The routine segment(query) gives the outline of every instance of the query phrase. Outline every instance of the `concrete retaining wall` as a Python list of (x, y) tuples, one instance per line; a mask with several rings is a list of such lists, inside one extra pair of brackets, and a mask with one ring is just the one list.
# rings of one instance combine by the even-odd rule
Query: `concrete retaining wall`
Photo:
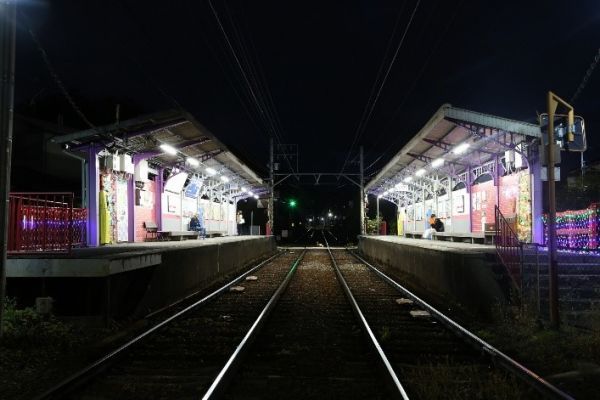
[[(276, 244), (273, 237), (262, 237), (251, 239), (219, 243), (212, 245), (181, 249), (168, 250), (162, 253), (162, 263), (154, 267), (151, 277), (147, 285), (146, 291), (139, 302), (135, 313), (141, 316), (152, 310), (160, 308), (207, 286), (224, 275), (232, 273), (253, 261), (271, 254), (276, 251)], [(112, 279), (120, 279), (117, 274)], [(118, 295), (114, 299), (118, 299)]]
[(504, 303), (508, 300), (509, 282), (495, 261), (495, 254), (488, 248), (481, 247), (480, 252), (472, 245), (457, 243), (438, 244), (434, 241), (430, 241), (392, 237), (367, 237), (359, 238), (359, 251), (369, 259), (384, 267), (390, 272), (406, 278), (409, 285), (420, 289), (434, 298), (452, 302), (466, 310), (484, 316), (490, 316), (493, 308), (500, 303)]
[[(276, 251), (276, 243), (273, 237), (233, 237), (205, 240), (149, 244), (144, 247), (121, 247), (99, 254), (93, 254), (93, 258), (75, 258), (62, 260), (46, 259), (13, 259), (12, 274), (7, 280), (8, 295), (17, 299), (20, 306), (32, 306), (37, 296), (49, 296), (53, 298), (56, 313), (60, 315), (104, 315), (109, 318), (140, 317), (151, 311), (159, 309), (208, 286), (223, 276), (231, 274), (245, 266)], [(147, 260), (153, 261), (142, 265), (130, 265), (134, 260)], [(116, 268), (128, 264), (131, 268)]]

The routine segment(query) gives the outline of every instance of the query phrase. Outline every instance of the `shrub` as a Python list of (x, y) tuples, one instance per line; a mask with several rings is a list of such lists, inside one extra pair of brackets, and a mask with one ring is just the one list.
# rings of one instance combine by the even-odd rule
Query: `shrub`
[(70, 348), (79, 341), (79, 336), (70, 325), (64, 323), (51, 315), (43, 315), (39, 314), (32, 308), (17, 309), (15, 300), (7, 298), (5, 302), (4, 311), (4, 337), (3, 344), (7, 346), (22, 346), (27, 345), (42, 346), (46, 345), (51, 346), (56, 346), (62, 348)]

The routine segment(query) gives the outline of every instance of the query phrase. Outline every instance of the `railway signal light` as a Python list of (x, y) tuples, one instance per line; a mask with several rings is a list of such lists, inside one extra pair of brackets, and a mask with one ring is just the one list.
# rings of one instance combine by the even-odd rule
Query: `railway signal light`
[(290, 199), (288, 202), (290, 208), (295, 208), (297, 204), (296, 200), (294, 199)]

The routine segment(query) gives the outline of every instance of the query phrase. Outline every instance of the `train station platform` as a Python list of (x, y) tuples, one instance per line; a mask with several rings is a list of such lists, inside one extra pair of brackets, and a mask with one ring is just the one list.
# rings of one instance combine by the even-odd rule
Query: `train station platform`
[(469, 312), (489, 316), (494, 307), (507, 301), (510, 289), (510, 280), (501, 265), (497, 264), (494, 246), (490, 245), (415, 239), (393, 236), (360, 236), (358, 246), (359, 252), (363, 255), (409, 283), (409, 284), (439, 301), (452, 303)]
[(7, 291), (9, 296), (14, 297), (23, 305), (32, 305), (36, 297), (52, 297), (56, 314), (77, 315), (103, 315), (107, 318), (118, 318), (144, 314), (165, 306), (207, 286), (218, 279), (276, 251), (276, 244), (273, 237), (259, 236), (236, 236), (172, 242), (162, 242), (126, 243), (93, 248), (74, 249), (70, 254), (38, 255), (13, 255), (7, 262)]
[(235, 236), (233, 237), (222, 237), (182, 241), (164, 241), (116, 244), (99, 247), (81, 248), (73, 249), (70, 254), (14, 254), (8, 259), (7, 268), (7, 277), (93, 277), (106, 276), (161, 264), (163, 253), (176, 251), (189, 250), (196, 248), (216, 245), (218, 250), (223, 244), (252, 242), (265, 236)]

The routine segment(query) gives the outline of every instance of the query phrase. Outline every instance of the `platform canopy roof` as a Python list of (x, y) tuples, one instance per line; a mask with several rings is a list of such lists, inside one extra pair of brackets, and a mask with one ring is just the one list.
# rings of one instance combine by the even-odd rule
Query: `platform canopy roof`
[(522, 143), (528, 143), (541, 136), (540, 129), (538, 125), (481, 113), (454, 107), (448, 104), (443, 104), (424, 126), (382, 169), (365, 187), (367, 193), (385, 196), (401, 183), (416, 185), (416, 181), (431, 181), (432, 177), (457, 177), (472, 169), (489, 166), (504, 155), (506, 150), (513, 150), (526, 156), (526, 148)]
[[(54, 142), (65, 145), (72, 151), (83, 151), (94, 145), (99, 150), (106, 149), (111, 152), (127, 153), (138, 159), (146, 159), (150, 164), (159, 167), (183, 169), (193, 173), (206, 174), (206, 169), (213, 169), (220, 175), (228, 177), (232, 182), (251, 187), (256, 191), (264, 187), (262, 179), (236, 156), (207, 129), (186, 112), (177, 110), (170, 110), (148, 115), (105, 126), (93, 128), (52, 138)], [(167, 144), (176, 150), (176, 154), (170, 154), (160, 147)], [(185, 160), (189, 157), (199, 161), (196, 167)]]

